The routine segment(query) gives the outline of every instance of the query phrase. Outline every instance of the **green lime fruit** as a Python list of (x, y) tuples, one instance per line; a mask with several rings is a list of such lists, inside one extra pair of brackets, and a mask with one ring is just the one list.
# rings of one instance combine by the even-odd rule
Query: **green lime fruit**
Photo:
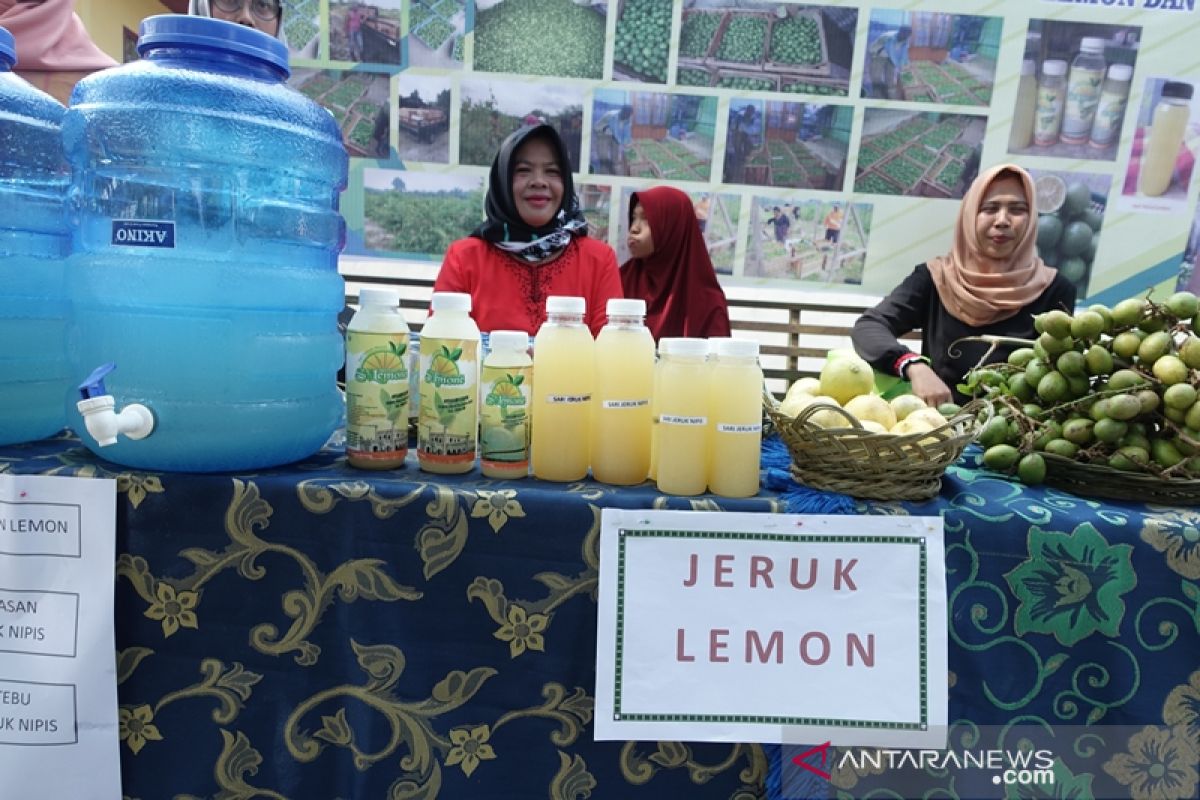
[(1032, 419), (1037, 419), (1042, 415), (1044, 411), (1043, 407), (1035, 403), (1027, 403), (1022, 406), (1022, 411), (1024, 415)]
[(1082, 376), (1075, 376), (1067, 376), (1069, 392), (1073, 398), (1080, 399), (1086, 396), (1091, 390), (1091, 383), (1089, 378)]
[(1045, 361), (1038, 359), (1028, 363), (1025, 369), (1024, 375), (1029, 386), (1036, 389), (1037, 386), (1044, 377), (1052, 371), (1050, 366)]
[(1168, 387), (1163, 394), (1163, 403), (1168, 407), (1182, 409), (1186, 411), (1195, 403), (1198, 398), (1198, 394), (1195, 388), (1189, 384), (1185, 383), (1177, 383)]
[(1044, 452), (1060, 456), (1066, 458), (1074, 458), (1079, 450), (1078, 446), (1064, 438), (1057, 438), (1047, 443), (1044, 449)]
[(1062, 208), (1062, 215), (1072, 218), (1082, 216), (1090, 208), (1092, 199), (1091, 191), (1087, 185), (1081, 182), (1074, 182), (1069, 184)]
[(1132, 388), (1144, 384), (1146, 381), (1142, 376), (1132, 370), (1124, 369), (1112, 373), (1107, 384), (1108, 388), (1114, 390), (1122, 390)]
[(1137, 392), (1135, 396), (1139, 403), (1141, 414), (1149, 414), (1156, 410), (1160, 405), (1161, 399), (1158, 393), (1151, 389), (1145, 389)]
[(1081, 446), (1085, 446), (1089, 444), (1093, 441), (1093, 428), (1095, 424), (1092, 420), (1083, 418), (1074, 418), (1067, 421), (1063, 426), (1063, 438), (1074, 444)]
[(1074, 345), (1074, 340), (1069, 336), (1058, 338), (1047, 332), (1040, 335), (1037, 340), (1048, 355), (1055, 358), (1068, 350), (1072, 349)]
[(1043, 214), (1038, 218), (1037, 237), (1037, 246), (1039, 250), (1051, 254), (1057, 246), (1063, 232), (1062, 222), (1055, 216)]
[(1151, 443), (1151, 456), (1155, 463), (1164, 468), (1169, 468), (1174, 466), (1184, 460), (1184, 456), (1179, 450), (1171, 441), (1163, 439), (1154, 439)]
[(1108, 307), (1101, 304), (1095, 304), (1088, 307), (1087, 311), (1093, 312), (1098, 314), (1103, 318), (1104, 322), (1103, 332), (1108, 332), (1112, 326), (1112, 317), (1110, 309)]
[[(1068, 224), (1062, 234), (1058, 246), (1058, 250), (1061, 256), (1068, 258), (1082, 255), (1087, 251), (1091, 244), (1093, 236), (1093, 231), (1085, 222), (1075, 221)], [(1060, 270), (1063, 268), (1060, 261)]]
[(986, 449), (1005, 443), (1008, 437), (1009, 429), (1008, 421), (1000, 417), (993, 417), (980, 433), (979, 440), (980, 444)]
[(1200, 401), (1185, 411), (1185, 425), (1189, 428), (1200, 430)]
[(1124, 471), (1142, 471), (1144, 465), (1148, 464), (1150, 459), (1150, 453), (1141, 447), (1122, 447), (1109, 458), (1109, 467)]
[(1040, 454), (1032, 453), (1023, 457), (1018, 464), (1017, 471), (1018, 478), (1027, 485), (1039, 485), (1044, 482), (1046, 475), (1046, 464), (1044, 459)]
[(1059, 309), (1055, 309), (1039, 315), (1042, 332), (1052, 337), (1060, 339), (1071, 335), (1072, 317), (1064, 311)]
[(1118, 443), (1118, 447), (1139, 447), (1149, 452), (1151, 448), (1150, 440), (1143, 434), (1133, 432), (1131, 425), (1130, 432), (1120, 439)]
[(1046, 403), (1054, 404), (1066, 398), (1069, 388), (1066, 378), (1060, 372), (1052, 371), (1038, 382), (1036, 390), (1039, 398)]
[(1084, 258), (1077, 256), (1074, 256), (1063, 259), (1057, 266), (1058, 271), (1068, 280), (1073, 283), (1080, 283), (1086, 275), (1088, 265)]
[(1137, 353), (1138, 360), (1145, 366), (1151, 366), (1160, 358), (1169, 353), (1172, 347), (1172, 340), (1170, 334), (1164, 331), (1158, 331), (1150, 334), (1140, 344)]
[(1072, 320), (1070, 334), (1077, 339), (1095, 340), (1105, 331), (1105, 319), (1095, 311), (1086, 310), (1075, 315)]
[(1183, 361), (1189, 368), (1200, 369), (1200, 338), (1190, 333), (1183, 343), (1179, 348), (1178, 354)]
[(1088, 414), (1094, 421), (1098, 422), (1104, 419), (1108, 418), (1108, 403), (1107, 398), (1102, 398), (1094, 403), (1088, 410)]
[(1178, 319), (1184, 319), (1194, 317), (1200, 309), (1200, 302), (1194, 293), (1187, 291), (1180, 291), (1171, 295), (1164, 303), (1168, 311)]
[(1119, 302), (1111, 309), (1111, 315), (1114, 325), (1124, 328), (1135, 325), (1141, 320), (1146, 308), (1146, 302), (1140, 298), (1129, 298)]
[(1093, 375), (1106, 375), (1112, 372), (1114, 364), (1111, 353), (1101, 345), (1097, 344), (1092, 344), (1084, 354), (1085, 364), (1088, 374)]
[(1080, 218), (1084, 222), (1095, 232), (1099, 232), (1103, 221), (1103, 212), (1089, 206)]
[(1058, 422), (1053, 420), (1043, 425), (1040, 433), (1034, 440), (1033, 445), (1036, 450), (1043, 450), (1048, 443), (1056, 439), (1062, 438), (1063, 434), (1062, 425)]
[(1025, 373), (1018, 373), (1009, 377), (1007, 383), (1010, 393), (1015, 397), (1023, 402), (1027, 402), (1035, 398), (1035, 390), (1029, 383)]
[(1026, 347), (1016, 349), (1007, 357), (1007, 363), (1014, 366), (1023, 367), (1036, 357), (1036, 353), (1032, 348)]
[(1170, 421), (1180, 425), (1186, 425), (1186, 412), (1180, 409), (1170, 408), (1165, 408), (1163, 411), (1163, 415)]
[(1078, 351), (1070, 350), (1059, 356), (1056, 362), (1056, 367), (1058, 371), (1069, 377), (1074, 376), (1084, 377), (1087, 372), (1087, 364), (1085, 355)]
[(1119, 334), (1113, 339), (1111, 345), (1113, 353), (1122, 358), (1127, 359), (1134, 357), (1136, 355), (1142, 340), (1135, 332), (1127, 331)]
[(1107, 398), (1107, 416), (1112, 419), (1120, 421), (1129, 421), (1141, 413), (1141, 402), (1136, 396), (1129, 394), (1122, 394)]
[(948, 419), (952, 418), (963, 410), (960, 405), (948, 402), (940, 404), (937, 408), (938, 412)]
[(1190, 372), (1187, 366), (1177, 355), (1165, 355), (1155, 361), (1152, 368), (1154, 375), (1165, 385), (1170, 386), (1183, 383), (1188, 380)]
[(1128, 431), (1128, 424), (1124, 422), (1108, 418), (1104, 418), (1097, 421), (1093, 429), (1093, 433), (1096, 440), (1105, 443), (1114, 444), (1124, 437)]
[(1012, 468), (1020, 456), (1019, 451), (1013, 446), (1006, 444), (998, 444), (986, 449), (982, 457), (982, 461), (985, 467), (997, 471), (1006, 471)]

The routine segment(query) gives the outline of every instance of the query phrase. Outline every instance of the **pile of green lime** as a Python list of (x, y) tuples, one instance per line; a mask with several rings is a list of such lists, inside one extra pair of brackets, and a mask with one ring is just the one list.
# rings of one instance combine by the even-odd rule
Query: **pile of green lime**
[(1097, 250), (1104, 211), (1094, 205), (1090, 188), (1082, 182), (1067, 183), (1057, 175), (1041, 175), (1036, 180), (1036, 203), (1039, 214), (1037, 234), (1037, 247), (1039, 255), (1046, 264), (1055, 268), (1073, 283), (1082, 286), (1088, 275)]
[(1191, 292), (1177, 292), (1159, 304), (1147, 298), (1129, 298), (1113, 306), (1094, 305), (1073, 315), (1059, 309), (1035, 316), (1036, 343), (1013, 351), (1004, 363), (986, 365), (969, 373), (963, 391), (988, 397), (1000, 411), (979, 434), (986, 468), (1015, 473), (1025, 484), (1039, 484), (1046, 478), (1046, 453), (1065, 459), (1164, 478), (1191, 479), (1200, 477), (1200, 339), (1200, 303)]

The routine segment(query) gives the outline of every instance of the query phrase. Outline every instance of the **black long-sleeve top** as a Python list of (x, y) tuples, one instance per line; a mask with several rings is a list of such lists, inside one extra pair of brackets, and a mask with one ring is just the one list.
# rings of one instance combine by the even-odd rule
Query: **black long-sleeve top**
[[(1056, 308), (1073, 313), (1076, 300), (1075, 287), (1059, 273), (1037, 299), (1013, 316), (988, 325), (972, 326), (952, 316), (942, 303), (927, 265), (921, 264), (894, 290), (875, 307), (866, 311), (854, 324), (852, 339), (855, 350), (877, 370), (890, 375), (896, 375), (895, 363), (903, 355), (911, 351), (896, 338), (919, 328), (922, 333), (922, 354), (930, 359), (934, 370), (960, 402), (963, 398), (956, 388), (968, 371), (978, 363), (988, 346), (982, 343), (962, 343), (956, 349), (957, 357), (950, 357), (948, 347), (959, 338), (986, 334), (1034, 339), (1033, 316)], [(1016, 346), (1000, 346), (988, 361), (1003, 361)]]

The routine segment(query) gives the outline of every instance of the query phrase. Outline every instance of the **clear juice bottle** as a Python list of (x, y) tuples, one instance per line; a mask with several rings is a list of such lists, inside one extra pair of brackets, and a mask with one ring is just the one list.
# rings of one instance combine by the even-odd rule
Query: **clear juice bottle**
[(613, 485), (633, 485), (645, 481), (649, 473), (652, 422), (651, 407), (655, 353), (654, 341), (644, 322), (646, 301), (637, 299), (610, 299), (607, 303), (607, 323), (601, 330), (595, 343), (595, 395), (592, 419), (591, 466), (594, 480)]
[(1042, 67), (1042, 76), (1038, 84), (1036, 110), (1034, 126), (1034, 144), (1040, 146), (1051, 146), (1058, 142), (1062, 123), (1065, 103), (1067, 62), (1063, 60), (1046, 60)]
[(496, 330), (490, 334), (490, 350), (483, 363), (481, 382), (482, 403), (480, 413), (480, 448), (481, 470), (485, 476), (500, 479), (517, 479), (526, 477), (529, 471), (532, 398), (532, 360), (529, 354), (529, 336), (523, 331)]
[(1094, 120), (1089, 143), (1092, 147), (1103, 149), (1113, 145), (1119, 139), (1129, 97), (1133, 67), (1127, 64), (1114, 64), (1109, 67)]
[(1022, 66), (1012, 124), (1010, 131), (1009, 152), (1015, 152), (1027, 148), (1033, 143), (1034, 125), (1037, 108), (1038, 93), (1037, 88), (1036, 61), (1029, 59), (1024, 59)]
[(1066, 90), (1066, 97), (1060, 141), (1070, 144), (1082, 144), (1088, 141), (1094, 121), (1097, 107), (1099, 103), (1107, 65), (1104, 58), (1105, 40), (1098, 37), (1084, 37), (1080, 44), (1080, 51), (1071, 64)]
[(718, 340), (715, 351), (716, 357), (710, 368), (709, 410), (709, 450), (708, 487), (711, 492), (726, 497), (749, 497), (758, 493), (761, 446), (763, 373), (758, 363), (759, 344), (755, 341), (731, 338)]
[(1190, 83), (1169, 81), (1162, 86), (1160, 99), (1153, 112), (1150, 130), (1143, 151), (1139, 177), (1139, 191), (1145, 196), (1159, 196), (1165, 193), (1170, 185), (1189, 120), (1193, 87)]
[(660, 343), (660, 359), (657, 370), (661, 375), (655, 382), (660, 394), (657, 404), (659, 424), (658, 442), (657, 484), (660, 491), (675, 495), (696, 495), (704, 492), (707, 485), (708, 457), (708, 366), (706, 362), (708, 343), (705, 339), (677, 338), (673, 340), (663, 339)]
[(460, 293), (439, 292), (433, 294), (431, 300), (432, 315), (423, 327), (420, 343), (421, 394), (418, 421), (418, 456), (420, 468), (430, 473), (455, 474), (471, 471), (475, 463), (478, 420), (478, 391), (480, 336), (478, 328), (470, 316), (471, 295)]
[(533, 362), (535, 377), (533, 399), (532, 468), (536, 478), (554, 481), (576, 481), (587, 477), (590, 457), (590, 419), (592, 408), (594, 356), (594, 339), (584, 322), (585, 300), (580, 297), (548, 297), (547, 302), (547, 319), (535, 337)]
[(346, 402), (347, 410), (346, 447), (347, 461), (352, 466), (363, 469), (393, 469), (403, 465), (408, 452), (409, 356), (410, 332), (399, 306), (401, 297), (396, 290), (380, 288), (363, 288), (359, 295), (359, 307), (347, 326), (346, 343)]

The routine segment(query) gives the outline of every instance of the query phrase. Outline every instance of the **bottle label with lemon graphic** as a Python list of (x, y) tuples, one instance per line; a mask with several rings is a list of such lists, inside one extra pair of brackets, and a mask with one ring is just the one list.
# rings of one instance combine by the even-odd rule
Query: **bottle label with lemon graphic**
[(347, 452), (354, 458), (369, 461), (403, 459), (407, 451), (408, 433), (409, 374), (407, 366), (409, 337), (407, 333), (375, 333), (349, 330), (346, 337), (347, 359), (346, 401), (347, 405)]
[(422, 338), (420, 346), (420, 395), (418, 433), (419, 455), (423, 461), (450, 466), (474, 463), (476, 454), (478, 355), (479, 341), (467, 339)]
[(530, 440), (529, 412), (532, 366), (490, 366), (485, 363), (482, 371), (483, 403), (480, 413), (480, 454), (483, 465), (511, 466), (518, 468), (528, 465)]

